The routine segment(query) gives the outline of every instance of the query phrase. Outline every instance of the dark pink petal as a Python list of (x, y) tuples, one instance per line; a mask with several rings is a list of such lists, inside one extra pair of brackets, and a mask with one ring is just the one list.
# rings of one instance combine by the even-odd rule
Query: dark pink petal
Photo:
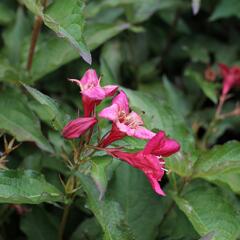
[(80, 82), (84, 89), (81, 90), (87, 89), (84, 87), (86, 86), (92, 85), (95, 86), (99, 86), (99, 81), (96, 71), (94, 69), (90, 69), (86, 71), (84, 75), (80, 81)]
[(113, 123), (112, 128), (109, 134), (103, 139), (99, 145), (101, 147), (105, 147), (116, 141), (121, 139), (125, 137), (127, 135), (123, 132), (119, 131), (118, 127), (114, 124)]
[(69, 122), (63, 129), (62, 134), (64, 138), (69, 139), (78, 138), (83, 134), (89, 129), (95, 125), (97, 121), (97, 119), (93, 117), (84, 118), (78, 118)]
[(160, 148), (155, 150), (153, 153), (153, 154), (157, 154), (155, 155), (159, 156), (167, 157), (179, 151), (180, 149), (180, 144), (176, 141), (172, 139), (166, 139), (163, 144)]
[(228, 75), (230, 70), (228, 66), (224, 64), (220, 64), (222, 63), (218, 64), (218, 65), (220, 69), (221, 74), (223, 78), (227, 76)]
[(235, 83), (235, 76), (233, 75), (229, 75), (225, 77), (223, 81), (223, 83), (222, 94), (225, 95), (229, 92), (234, 85)]
[(165, 196), (165, 194), (161, 188), (159, 183), (158, 180), (151, 175), (146, 175), (148, 179), (151, 184), (152, 187), (156, 193), (160, 195)]
[(159, 146), (165, 137), (165, 132), (163, 131), (159, 131), (153, 138), (149, 140), (144, 149), (144, 153), (146, 154), (150, 154), (156, 150), (154, 149), (158, 149), (159, 147)]
[(82, 95), (87, 97), (91, 99), (92, 100), (103, 100), (105, 98), (105, 94), (104, 90), (100, 87), (93, 87), (95, 88), (90, 88), (83, 91), (82, 90)]
[(95, 106), (96, 106), (102, 101), (100, 100), (93, 100), (90, 98), (86, 96), (82, 95), (82, 100), (84, 112), (84, 117), (90, 117), (92, 114), (95, 108)]
[(129, 105), (127, 96), (124, 92), (124, 91), (121, 90), (119, 94), (115, 97), (114, 98), (112, 102), (113, 104), (117, 104), (119, 107), (119, 111), (124, 111), (127, 115), (129, 112)]
[(153, 154), (157, 156), (160, 156), (167, 157), (175, 153), (180, 150), (180, 146), (178, 142), (172, 139), (170, 139), (166, 137), (164, 132), (162, 131), (161, 131), (155, 135), (146, 145), (144, 149), (144, 153), (147, 154)]
[(104, 87), (103, 88), (104, 92), (105, 90), (105, 95), (108, 96), (113, 96), (116, 92), (118, 88), (118, 86), (112, 85), (108, 85)]
[(113, 121), (117, 121), (118, 117), (118, 106), (117, 104), (113, 104), (109, 107), (105, 108), (98, 114), (100, 116), (98, 117), (109, 119), (107, 120)]

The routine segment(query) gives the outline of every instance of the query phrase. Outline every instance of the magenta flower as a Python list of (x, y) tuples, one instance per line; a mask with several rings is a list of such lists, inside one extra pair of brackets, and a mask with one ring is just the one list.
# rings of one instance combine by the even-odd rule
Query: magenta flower
[(79, 85), (80, 89), (81, 89), (82, 99), (84, 110), (84, 116), (87, 117), (91, 116), (91, 115), (94, 110), (95, 106), (96, 106), (105, 98), (114, 95), (118, 88), (118, 86), (112, 85), (110, 85), (103, 87), (100, 86), (100, 77), (99, 80), (95, 70), (91, 69), (90, 69), (85, 72), (85, 73), (81, 80), (71, 79), (69, 80)]
[(116, 158), (118, 158), (126, 162), (130, 165), (143, 171), (147, 177), (152, 187), (157, 194), (161, 195), (165, 195), (158, 182), (162, 179), (165, 170), (164, 167), (165, 163), (163, 157), (167, 157), (175, 153), (180, 150), (180, 146), (178, 142), (172, 139), (167, 138), (164, 133), (162, 130), (153, 137), (153, 138), (149, 140), (144, 149), (140, 151), (135, 153), (131, 153), (123, 152), (117, 149), (111, 148), (113, 149), (104, 149), (108, 154)]
[(93, 127), (96, 124), (97, 120), (95, 117), (85, 117), (83, 118), (78, 118), (69, 122), (63, 129), (62, 133), (63, 137), (67, 139), (71, 139), (78, 138), (83, 134), (89, 129)]
[(220, 67), (221, 74), (223, 78), (223, 84), (222, 95), (226, 95), (231, 89), (232, 87), (236, 86), (240, 86), (240, 67), (236, 67), (236, 66), (231, 67), (231, 68), (224, 64), (219, 64), (219, 69)]
[(106, 136), (100, 144), (101, 147), (105, 147), (115, 141), (121, 139), (126, 135), (131, 136), (142, 139), (150, 139), (156, 134), (151, 131), (147, 129), (142, 126), (144, 124), (140, 116), (135, 112), (129, 110), (129, 105), (128, 100), (126, 95), (123, 91), (119, 91), (121, 92), (113, 99), (111, 106), (104, 109), (99, 113), (99, 117), (105, 118), (113, 122), (112, 128), (110, 133)]

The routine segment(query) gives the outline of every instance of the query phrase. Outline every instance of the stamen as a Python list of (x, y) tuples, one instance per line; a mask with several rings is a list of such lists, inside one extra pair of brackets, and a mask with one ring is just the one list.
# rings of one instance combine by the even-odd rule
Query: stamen
[(160, 168), (164, 171), (168, 172), (170, 171), (164, 168)]

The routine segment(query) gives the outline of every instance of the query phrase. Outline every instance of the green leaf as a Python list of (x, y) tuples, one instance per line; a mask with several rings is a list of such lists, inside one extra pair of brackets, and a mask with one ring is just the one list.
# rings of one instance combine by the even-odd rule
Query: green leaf
[[(22, 45), (26, 35), (27, 35), (30, 30), (30, 26), (29, 22), (24, 13), (23, 7), (19, 7), (17, 10), (16, 15), (16, 19), (14, 25), (9, 27), (3, 32), (3, 36), (5, 47), (6, 54), (8, 58), (10, 63), (16, 67), (17, 69), (20, 68), (20, 54)], [(18, 41), (15, 40), (18, 39)]]
[[(34, 59), (31, 72), (32, 74), (32, 81), (35, 81), (41, 78), (47, 74), (55, 70), (61, 66), (73, 60), (78, 58), (79, 56), (74, 49), (65, 42), (60, 39), (56, 39), (55, 37), (48, 37), (44, 38), (38, 40), (38, 47), (35, 52)], [(125, 23), (121, 23), (103, 24), (95, 23), (88, 25), (85, 34), (86, 42), (87, 42), (91, 50), (96, 48), (109, 39), (113, 37), (128, 28), (129, 24)], [(25, 54), (25, 62), (27, 61), (27, 57)]]
[(30, 110), (27, 106), (27, 102), (23, 95), (18, 92), (7, 89), (3, 92), (1, 92), (0, 97), (0, 129), (2, 129), (14, 136), (19, 141), (32, 141), (36, 143), (38, 147), (46, 151), (52, 152), (53, 150), (47, 140), (42, 134), (40, 129), (40, 125), (38, 120), (35, 116)]
[(231, 141), (223, 145), (216, 146), (212, 149), (208, 151), (201, 153), (200, 154), (199, 158), (194, 167), (194, 175), (193, 175), (196, 179), (197, 177), (206, 178), (212, 176), (218, 175), (222, 173), (233, 172), (239, 172), (240, 170), (240, 163), (239, 159), (240, 153), (240, 142), (235, 141)]
[(149, 240), (156, 239), (157, 231), (158, 226), (162, 219), (165, 211), (169, 205), (166, 199), (161, 197), (155, 193), (147, 179), (145, 175), (139, 170), (132, 167), (125, 163), (121, 163), (115, 172), (112, 182), (110, 182), (106, 196), (110, 198), (119, 202), (124, 212), (127, 222), (131, 228), (134, 234), (138, 240)]
[[(161, 226), (160, 227), (159, 239), (170, 240), (189, 240), (198, 239), (199, 235), (196, 232), (191, 223), (184, 214), (177, 206), (174, 206), (164, 219)], [(174, 222), (174, 228), (173, 226), (172, 228), (173, 224)]]
[(29, 212), (22, 218), (21, 219), (21, 223), (20, 227), (22, 231), (26, 234), (28, 240), (50, 240), (57, 239), (58, 237), (58, 226), (59, 224), (57, 220), (53, 215), (51, 215), (42, 208), (36, 206), (32, 208), (30, 212)]
[(38, 204), (43, 202), (62, 201), (63, 197), (62, 193), (52, 185), (46, 182), (43, 176), (39, 173), (34, 171), (28, 170), (22, 171), (24, 170), (0, 170), (0, 203), (23, 204)]
[(138, 23), (146, 20), (156, 12), (156, 11), (161, 10), (165, 10), (169, 8), (173, 8), (174, 9), (182, 5), (176, 0), (160, 0), (162, 1), (156, 0), (151, 0), (147, 1), (143, 0), (137, 0), (133, 6), (132, 11), (130, 17), (131, 21), (135, 23)]
[(82, 0), (55, 0), (54, 3), (49, 6), (44, 13), (41, 5), (40, 6), (40, 1), (34, 0), (35, 1), (23, 0), (22, 1), (26, 6), (26, 7), (36, 15), (41, 16), (45, 25), (55, 32), (58, 36), (67, 40), (74, 49), (78, 51), (81, 56), (87, 63), (91, 64), (92, 60), (91, 55), (85, 43), (83, 36), (83, 30), (84, 24), (83, 11), (84, 5)]
[(226, 18), (235, 16), (236, 17), (240, 17), (240, 2), (237, 0), (220, 0), (222, 1), (218, 4), (217, 5), (212, 14), (210, 18), (210, 20), (217, 20), (222, 18)]
[(80, 180), (82, 186), (87, 195), (87, 204), (90, 209), (94, 214), (101, 226), (103, 230), (104, 234), (104, 240), (133, 240), (134, 238), (131, 233), (126, 221), (124, 214), (119, 204), (116, 202), (105, 198), (104, 200), (99, 200), (99, 194), (94, 184), (89, 177), (80, 173), (77, 173), (76, 176), (78, 176)]
[(172, 108), (180, 114), (180, 115), (185, 116), (189, 113), (190, 109), (190, 105), (184, 96), (184, 94), (178, 89), (165, 77), (163, 79), (163, 85), (165, 92), (165, 98), (170, 104)]
[(187, 69), (185, 73), (185, 76), (190, 79), (194, 81), (201, 89), (204, 93), (212, 102), (216, 104), (218, 100), (217, 91), (217, 84), (215, 83), (207, 82), (198, 72), (193, 70)]
[(236, 205), (236, 200), (233, 195), (231, 197), (227, 195), (222, 192), (217, 188), (210, 185), (204, 184), (201, 181), (199, 184), (193, 183), (188, 188), (182, 196), (174, 196), (174, 200), (175, 200), (178, 206), (186, 215), (193, 225), (196, 231), (202, 236), (206, 235), (210, 232), (214, 231), (214, 240), (232, 240), (237, 238), (239, 234), (240, 230), (239, 231), (240, 218), (238, 213), (240, 208), (238, 202)]
[(205, 177), (205, 179), (209, 181), (222, 186), (222, 185), (226, 185), (234, 192), (238, 194), (240, 194), (240, 172), (236, 173), (228, 172), (230, 173), (222, 173), (212, 176)]
[(100, 201), (103, 197), (106, 191), (108, 182), (107, 173), (107, 168), (111, 162), (112, 160), (112, 158), (108, 156), (103, 156), (105, 157), (93, 157), (91, 160), (92, 164), (91, 175), (96, 185), (96, 186), (100, 193), (99, 197)]
[(34, 99), (42, 105), (43, 105), (43, 110), (45, 110), (45, 114), (47, 114), (47, 120), (46, 118), (44, 119), (57, 130), (61, 130), (64, 126), (64, 115), (60, 110), (60, 108), (56, 101), (51, 98), (50, 97), (31, 87), (24, 84), (23, 85), (27, 91), (31, 94)]
[(14, 12), (11, 8), (7, 6), (7, 4), (0, 2), (0, 25), (5, 25), (11, 22), (14, 17)]

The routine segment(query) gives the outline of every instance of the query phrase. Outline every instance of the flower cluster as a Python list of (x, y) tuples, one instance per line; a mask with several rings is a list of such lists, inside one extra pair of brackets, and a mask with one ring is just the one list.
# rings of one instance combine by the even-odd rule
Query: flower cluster
[[(118, 86), (110, 85), (103, 87), (100, 86), (100, 80), (94, 70), (90, 69), (84, 75), (81, 80), (71, 79), (70, 80), (80, 86), (84, 111), (84, 116), (71, 121), (63, 128), (62, 135), (67, 139), (72, 139), (81, 137), (88, 132), (92, 132), (94, 127), (98, 121), (98, 117), (108, 120), (112, 122), (111, 130), (100, 139), (95, 148), (106, 152), (107, 154), (124, 161), (136, 168), (142, 170), (150, 182), (153, 189), (160, 195), (165, 195), (158, 182), (162, 179), (165, 170), (164, 165), (164, 157), (167, 157), (179, 151), (180, 147), (179, 143), (176, 141), (167, 137), (163, 131), (156, 133), (153, 132), (144, 127), (144, 123), (141, 117), (135, 112), (130, 110), (128, 99), (126, 93), (121, 90), (117, 95)], [(144, 149), (134, 153), (130, 153), (122, 151), (118, 148), (106, 148), (112, 143), (125, 137), (125, 136), (129, 136), (141, 139), (146, 139), (148, 141)], [(96, 106), (100, 104), (104, 98), (114, 96), (111, 105), (100, 112), (97, 118), (96, 110)]]

